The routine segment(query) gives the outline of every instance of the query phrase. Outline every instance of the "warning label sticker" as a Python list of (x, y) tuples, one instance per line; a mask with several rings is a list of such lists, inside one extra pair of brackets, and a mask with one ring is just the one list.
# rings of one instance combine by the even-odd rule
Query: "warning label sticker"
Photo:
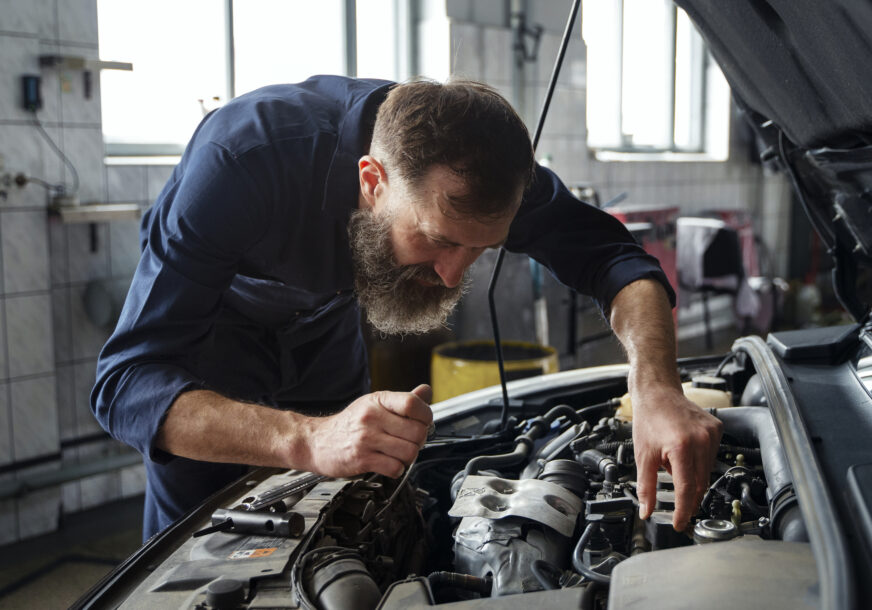
[(235, 551), (228, 556), (228, 559), (248, 559), (269, 556), (277, 550), (277, 547), (273, 547), (269, 548), (263, 548), (240, 550)]

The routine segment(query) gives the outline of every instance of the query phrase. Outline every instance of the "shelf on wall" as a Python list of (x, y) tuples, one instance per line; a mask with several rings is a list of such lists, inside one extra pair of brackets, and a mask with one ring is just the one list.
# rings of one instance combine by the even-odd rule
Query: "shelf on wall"
[(141, 215), (141, 207), (135, 203), (92, 203), (88, 204), (59, 206), (53, 210), (65, 224), (82, 223), (95, 223), (139, 219)]

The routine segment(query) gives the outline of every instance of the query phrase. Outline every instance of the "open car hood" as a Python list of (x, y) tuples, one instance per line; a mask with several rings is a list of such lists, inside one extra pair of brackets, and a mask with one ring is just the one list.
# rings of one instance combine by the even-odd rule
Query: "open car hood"
[(833, 281), (837, 298), (857, 322), (867, 322), (872, 304), (872, 190), (872, 81), (869, 77), (872, 60), (872, 4), (865, 0), (744, 0), (729, 2), (709, 2), (705, 0), (676, 0), (698, 27), (730, 85), (736, 102), (743, 108), (764, 144), (763, 159), (778, 159), (790, 177), (809, 218), (834, 260)]

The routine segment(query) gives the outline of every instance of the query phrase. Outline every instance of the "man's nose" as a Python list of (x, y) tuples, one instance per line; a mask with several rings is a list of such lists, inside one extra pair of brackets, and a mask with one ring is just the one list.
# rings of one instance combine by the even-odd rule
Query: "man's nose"
[(462, 280), (465, 271), (476, 259), (478, 254), (466, 248), (458, 247), (442, 253), (435, 262), (434, 269), (441, 279), (444, 285), (449, 288), (457, 287)]

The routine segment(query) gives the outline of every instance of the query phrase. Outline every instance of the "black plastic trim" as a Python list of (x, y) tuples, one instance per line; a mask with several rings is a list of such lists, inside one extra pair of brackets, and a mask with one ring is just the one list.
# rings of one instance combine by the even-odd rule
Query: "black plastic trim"
[(753, 336), (739, 338), (733, 345), (733, 350), (746, 353), (750, 357), (761, 380), (779, 437), (793, 475), (794, 487), (805, 521), (819, 576), (821, 608), (837, 610), (854, 608), (856, 603), (853, 585), (853, 567), (834, 505), (830, 497), (810, 438), (803, 422), (788, 382), (775, 355), (761, 338)]
[(769, 335), (766, 342), (779, 357), (788, 362), (835, 365), (857, 344), (860, 329), (860, 325), (855, 323), (848, 325), (776, 332)]
[(148, 574), (196, 531), (203, 526), (215, 508), (239, 495), (248, 481), (260, 482), (272, 475), (282, 472), (282, 469), (263, 467), (255, 470), (231, 483), (211, 496), (196, 508), (150, 539), (138, 550), (115, 569), (105, 576), (69, 608), (73, 610), (89, 610), (99, 608), (115, 608), (128, 599), (131, 593), (144, 582)]
[(852, 502), (868, 548), (872, 551), (872, 463), (856, 464), (849, 467), (847, 476), (848, 482), (849, 497)]

